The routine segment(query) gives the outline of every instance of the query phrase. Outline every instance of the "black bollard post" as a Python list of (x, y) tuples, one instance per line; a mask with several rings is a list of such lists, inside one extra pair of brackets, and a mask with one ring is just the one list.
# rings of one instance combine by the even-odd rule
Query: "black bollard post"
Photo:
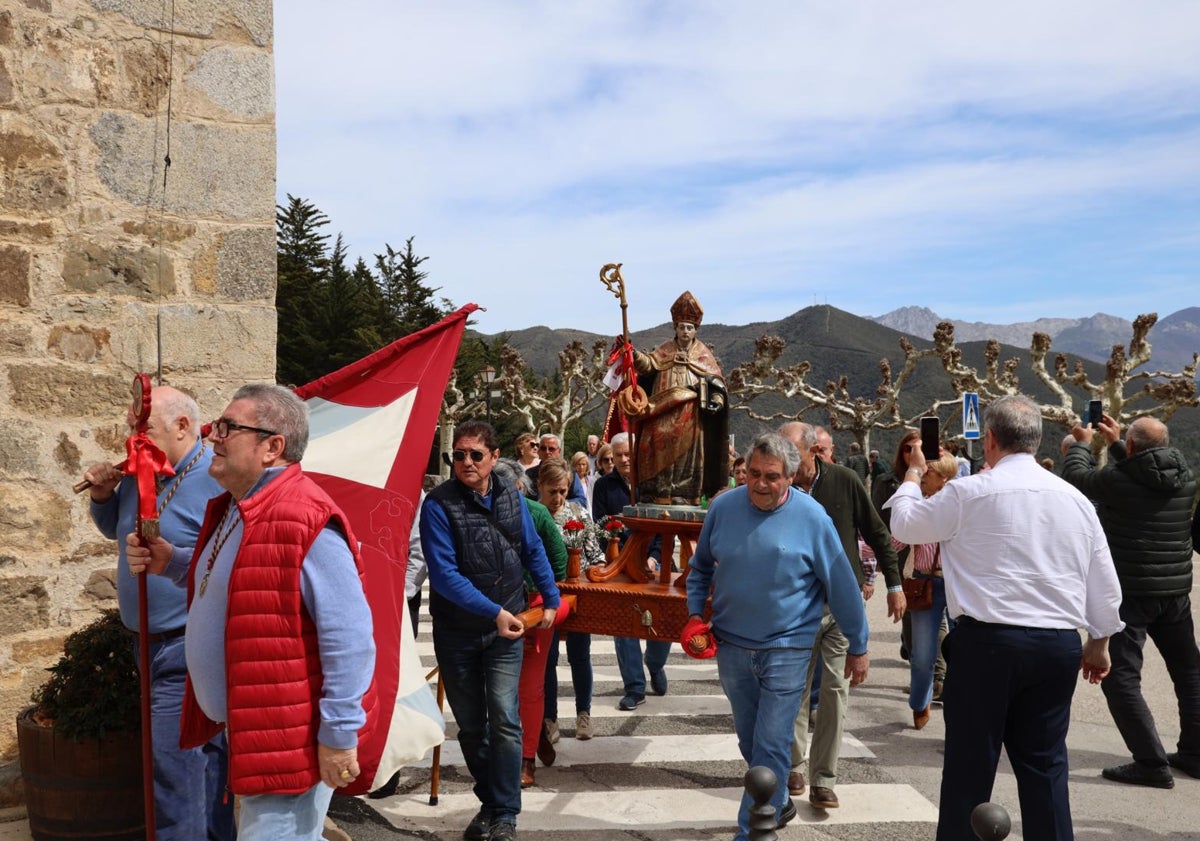
[(776, 790), (777, 784), (776, 775), (768, 767), (756, 766), (749, 769), (744, 777), (744, 788), (754, 802), (750, 809), (749, 826), (749, 841), (777, 841), (778, 836), (775, 831), (777, 825), (776, 810), (770, 801)]
[(1001, 841), (1007, 837), (1011, 831), (1011, 820), (1006, 810), (998, 804), (987, 802), (978, 805), (973, 809), (970, 820), (972, 829), (976, 836), (983, 841)]

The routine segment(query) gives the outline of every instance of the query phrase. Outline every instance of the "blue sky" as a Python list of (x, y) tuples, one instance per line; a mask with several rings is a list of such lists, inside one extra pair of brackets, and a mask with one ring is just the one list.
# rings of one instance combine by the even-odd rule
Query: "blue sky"
[(633, 330), (667, 321), (670, 303), (686, 288), (700, 298), (708, 322), (739, 324), (777, 319), (816, 302), (865, 316), (919, 304), (950, 318), (1003, 323), (1053, 316), (1168, 314), (1200, 300), (1200, 2), (887, 2), (416, 2), (287, 0), (274, 6), (279, 200), (289, 193), (314, 202), (344, 235), (351, 255), (367, 257), (412, 236), (434, 286), (456, 303), (480, 303), (479, 330), (492, 333), (540, 324), (615, 333), (621, 325), (618, 304), (597, 278), (603, 263), (623, 262)]

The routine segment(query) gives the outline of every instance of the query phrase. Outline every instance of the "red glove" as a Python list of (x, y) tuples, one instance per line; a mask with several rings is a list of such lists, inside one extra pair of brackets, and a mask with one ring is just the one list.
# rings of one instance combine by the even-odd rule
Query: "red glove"
[(680, 642), (684, 652), (695, 659), (709, 659), (715, 656), (717, 652), (717, 641), (711, 630), (711, 625), (695, 617), (689, 619), (682, 630)]

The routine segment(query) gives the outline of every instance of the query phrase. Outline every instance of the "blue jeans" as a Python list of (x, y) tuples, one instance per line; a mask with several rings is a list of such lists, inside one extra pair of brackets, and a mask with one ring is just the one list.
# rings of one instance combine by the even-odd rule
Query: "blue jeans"
[[(593, 689), (593, 672), (590, 656), (591, 634), (568, 632), (566, 636), (566, 647), (575, 697), (576, 713), (590, 712)], [(561, 630), (556, 628), (547, 663), (545, 683), (545, 698), (544, 717), (557, 722), (558, 716), (558, 691), (557, 666), (559, 659), (559, 642)]]
[(643, 657), (640, 638), (614, 637), (614, 645), (619, 669), (626, 694), (644, 697), (646, 684), (645, 668), (649, 670), (652, 675), (664, 669), (670, 651), (671, 641), (647, 640), (643, 668)]
[[(186, 675), (183, 635), (150, 645), (151, 734), (153, 739), (156, 837), (164, 841), (193, 841), (207, 838), (216, 841), (228, 841), (236, 837), (233, 821), (233, 797), (224, 798), (227, 779), (227, 754), (223, 735), (203, 747), (184, 750), (179, 748), (181, 711)], [(133, 642), (135, 662), (139, 662), (136, 636)]]
[[(909, 707), (915, 711), (924, 710), (931, 704), (935, 669), (938, 656), (940, 628), (946, 605), (944, 578), (937, 576), (931, 576), (933, 583), (933, 603), (928, 610), (911, 612), (910, 683)], [(917, 577), (926, 577), (917, 572)]]
[[(730, 702), (740, 751), (748, 766), (766, 766), (776, 775), (777, 787), (771, 802), (779, 813), (788, 803), (787, 779), (790, 767), (794, 724), (802, 702), (811, 649), (783, 648), (745, 649), (722, 640), (717, 652), (718, 673), (723, 690)], [(745, 841), (749, 832), (749, 811), (753, 803), (748, 793), (744, 793), (739, 808), (737, 841)]]
[(243, 796), (240, 801), (240, 841), (319, 841), (323, 836), (324, 823), (334, 790), (323, 782), (319, 782), (304, 793), (292, 795), (265, 795)]
[(519, 715), (518, 692), (523, 650), (523, 639), (510, 640), (502, 637), (495, 631), (478, 632), (442, 627), (435, 621), (433, 631), (434, 648), (446, 695), (459, 729), (458, 738), (468, 769), (475, 781), (474, 793), (493, 820), (515, 821), (521, 807), (520, 776), (522, 728)]

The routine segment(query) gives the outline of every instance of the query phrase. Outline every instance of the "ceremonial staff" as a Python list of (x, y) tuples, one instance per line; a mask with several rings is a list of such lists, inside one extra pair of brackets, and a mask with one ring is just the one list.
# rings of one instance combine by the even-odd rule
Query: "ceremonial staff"
[[(116, 466), (123, 473), (134, 477), (138, 493), (137, 534), (144, 540), (160, 536), (157, 501), (157, 479), (159, 475), (170, 477), (176, 475), (164, 452), (157, 447), (146, 433), (151, 412), (151, 382), (148, 374), (137, 373), (131, 387), (132, 402), (129, 416), (135, 420), (133, 430), (126, 442), (127, 459)], [(153, 776), (153, 740), (151, 723), (150, 644), (148, 617), (148, 588), (146, 574), (138, 576), (138, 591), (139, 633), (138, 644), (141, 721), (141, 740), (143, 771), (143, 796), (147, 838), (153, 841), (155, 834), (155, 810)], [(76, 494), (93, 485), (85, 479), (72, 487)]]
[(619, 300), (622, 318), (622, 337), (616, 342), (608, 358), (608, 364), (621, 373), (622, 385), (618, 391), (615, 402), (618, 410), (622, 412), (630, 422), (629, 441), (631, 464), (631, 476), (630, 487), (632, 504), (637, 502), (637, 468), (634, 424), (646, 411), (648, 404), (646, 393), (637, 383), (637, 374), (634, 364), (634, 350), (629, 338), (625, 285), (621, 271), (622, 263), (610, 263), (603, 266), (600, 271), (600, 280)]

